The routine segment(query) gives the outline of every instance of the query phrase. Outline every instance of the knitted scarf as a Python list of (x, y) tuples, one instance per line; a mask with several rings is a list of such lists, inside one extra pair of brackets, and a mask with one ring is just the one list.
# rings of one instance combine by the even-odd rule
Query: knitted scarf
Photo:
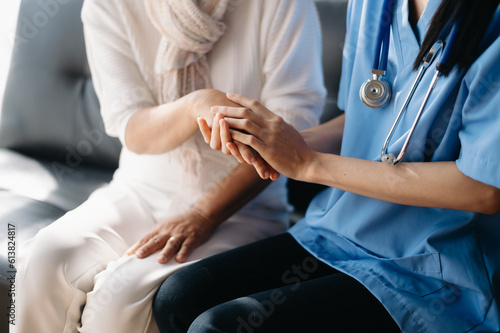
[(159, 104), (171, 102), (198, 89), (210, 88), (209, 71), (207, 57), (207, 53), (211, 51), (214, 45), (225, 32), (226, 27), (222, 20), (227, 10), (236, 5), (239, 0), (144, 0), (147, 13), (152, 23), (162, 36), (156, 55), (154, 71), (156, 92)]

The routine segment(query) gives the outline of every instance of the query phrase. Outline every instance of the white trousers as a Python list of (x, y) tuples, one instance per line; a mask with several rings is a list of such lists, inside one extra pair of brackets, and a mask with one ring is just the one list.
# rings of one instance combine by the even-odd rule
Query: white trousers
[(123, 257), (125, 250), (151, 229), (156, 221), (147, 205), (127, 186), (115, 182), (110, 185), (93, 193), (85, 203), (42, 230), (32, 239), (25, 243), (20, 250), (17, 283), (18, 296), (16, 300), (16, 326), (11, 326), (11, 333), (59, 333), (63, 332), (122, 333), (158, 332), (152, 313), (151, 303), (155, 293), (165, 278), (177, 270), (197, 260), (285, 231), (283, 222), (234, 217), (221, 225), (207, 242), (203, 244), (193, 252), (186, 263), (181, 264), (172, 259), (167, 264), (158, 264), (154, 254), (144, 259), (138, 259), (134, 256)]

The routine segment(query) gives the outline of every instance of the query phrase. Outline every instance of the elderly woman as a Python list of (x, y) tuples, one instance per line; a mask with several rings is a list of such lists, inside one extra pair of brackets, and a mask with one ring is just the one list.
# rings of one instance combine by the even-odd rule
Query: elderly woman
[(152, 316), (151, 301), (160, 283), (171, 273), (202, 258), (283, 232), (288, 227), (285, 181), (270, 184), (260, 179), (252, 166), (240, 165), (231, 158), (211, 149), (198, 131), (197, 120), (213, 121), (210, 105), (235, 105), (220, 91), (235, 91), (259, 100), (299, 129), (316, 124), (325, 97), (320, 60), (320, 31), (313, 1), (297, 0), (274, 1), (264, 0), (239, 1), (229, 0), (86, 0), (82, 13), (89, 59), (107, 133), (119, 137), (123, 145), (119, 167), (110, 185), (94, 193), (84, 204), (41, 231), (22, 248), (19, 271), (18, 332), (154, 332), (158, 330)]

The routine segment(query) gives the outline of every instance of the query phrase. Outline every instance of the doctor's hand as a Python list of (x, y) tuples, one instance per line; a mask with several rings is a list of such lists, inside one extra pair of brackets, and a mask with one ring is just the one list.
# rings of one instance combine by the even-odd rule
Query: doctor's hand
[(177, 262), (184, 262), (189, 255), (200, 245), (210, 238), (216, 226), (192, 209), (186, 213), (165, 220), (156, 224), (149, 233), (138, 241), (126, 251), (126, 255), (131, 255), (135, 254), (139, 259), (145, 258), (158, 251), (157, 260), (160, 263), (165, 263), (174, 256)]
[[(299, 132), (292, 126), (285, 122), (283, 118), (273, 113), (256, 101), (247, 98), (239, 95), (231, 94), (227, 94), (228, 99), (243, 107), (229, 107), (223, 106), (212, 108), (212, 112), (217, 112), (225, 118), (220, 123), (227, 122), (229, 129), (229, 133), (234, 141), (242, 143), (251, 147), (276, 171), (290, 178), (301, 180), (306, 179), (305, 174), (307, 171), (308, 162), (314, 160), (315, 153), (306, 143)], [(266, 178), (260, 172), (261, 178)]]
[[(253, 165), (261, 178), (266, 179), (276, 180), (279, 178), (279, 174), (266, 162), (262, 158), (262, 157), (248, 146), (243, 144), (240, 142), (232, 140), (228, 123), (224, 120), (222, 115), (214, 112), (215, 116), (211, 127), (207, 124), (206, 120), (202, 118), (198, 118), (198, 125), (206, 143), (210, 145), (212, 149), (221, 151), (227, 155), (232, 155), (237, 159), (239, 163), (247, 163)], [(216, 108), (211, 109), (216, 110)]]

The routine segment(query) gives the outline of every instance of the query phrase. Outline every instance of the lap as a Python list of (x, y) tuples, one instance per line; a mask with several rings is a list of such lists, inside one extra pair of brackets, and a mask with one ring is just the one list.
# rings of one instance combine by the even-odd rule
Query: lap
[[(334, 269), (320, 262), (295, 242), (291, 235), (287, 233), (257, 242), (214, 256), (205, 259), (192, 266), (183, 269), (165, 281), (163, 289), (159, 291), (158, 295), (160, 299), (163, 291), (170, 293), (169, 285), (178, 281), (184, 284), (189, 284), (189, 288), (196, 288), (201, 293), (211, 295), (206, 297), (207, 301), (213, 300), (214, 305), (233, 298), (235, 294), (246, 295), (268, 289), (282, 286), (284, 284), (300, 283), (300, 281), (333, 273)], [(227, 292), (227, 296), (223, 295)]]
[[(330, 325), (333, 315), (337, 312), (339, 322), (352, 322), (352, 318), (364, 317), (374, 315), (373, 323), (377, 324), (379, 319), (390, 326), (395, 325), (381, 304), (360, 283), (348, 276), (319, 261), (305, 250), (288, 234), (283, 234), (230, 251), (201, 261), (180, 271), (168, 278), (157, 293), (154, 305), (155, 317), (160, 328), (176, 331), (170, 327), (170, 322), (185, 326), (176, 328), (184, 331), (196, 319), (193, 328), (197, 333), (201, 326), (209, 327), (206, 318), (216, 321), (221, 317), (228, 326), (223, 328), (231, 331), (249, 329), (263, 328), (267, 325), (272, 328), (276, 325), (282, 329), (277, 331), (293, 331), (308, 332), (305, 328), (313, 322), (317, 325)], [(179, 309), (175, 312), (183, 314), (177, 318), (169, 313), (172, 308)], [(288, 329), (282, 330), (285, 323), (290, 323)]]
[[(33, 238), (25, 242), (20, 248), (19, 260), (21, 272), (30, 267), (27, 273), (34, 274), (52, 274), (59, 268), (64, 268), (67, 279), (72, 281), (78, 278), (85, 272), (90, 276), (90, 271), (100, 272), (110, 260), (116, 260), (121, 257), (130, 244), (136, 241), (138, 236), (148, 231), (154, 224), (152, 217), (136, 198), (132, 192), (116, 184), (112, 184), (93, 193), (86, 202), (43, 229)], [(90, 284), (85, 289), (90, 288)]]
[(349, 332), (358, 333), (378, 331), (383, 332), (400, 332), (398, 327), (381, 304), (367, 289), (354, 279), (342, 273), (338, 272), (330, 275), (302, 282), (295, 286), (286, 286), (235, 299), (217, 306), (206, 311), (196, 319), (190, 327), (188, 332), (194, 332), (198, 333), (223, 331), (232, 332), (295, 332), (299, 333), (308, 332)]

